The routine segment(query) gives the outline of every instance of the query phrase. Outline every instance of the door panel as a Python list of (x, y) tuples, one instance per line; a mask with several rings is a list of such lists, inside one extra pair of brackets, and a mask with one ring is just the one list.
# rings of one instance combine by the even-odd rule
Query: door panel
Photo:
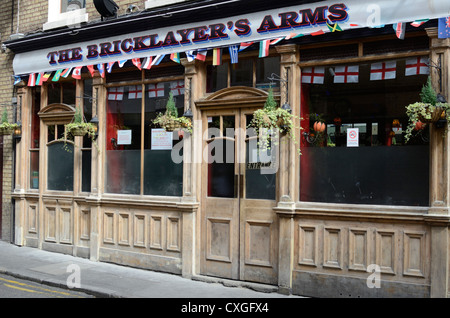
[(276, 170), (270, 171), (266, 169), (262, 175), (255, 147), (255, 141), (226, 129), (236, 128), (238, 132), (244, 132), (251, 117), (252, 109), (221, 110), (203, 112), (203, 126), (214, 129), (207, 136), (204, 147), (208, 153), (206, 157), (214, 162), (203, 162), (202, 167), (202, 195), (201, 274), (270, 284), (277, 284), (278, 226), (277, 218), (273, 210), (275, 205), (276, 189)]

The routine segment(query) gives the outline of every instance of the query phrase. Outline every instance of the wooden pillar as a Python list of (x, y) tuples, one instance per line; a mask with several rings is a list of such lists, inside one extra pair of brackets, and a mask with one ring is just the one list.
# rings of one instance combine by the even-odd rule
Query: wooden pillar
[(199, 240), (196, 234), (200, 233), (200, 225), (197, 221), (197, 214), (200, 198), (200, 190), (199, 185), (201, 181), (200, 171), (201, 173), (202, 138), (201, 115), (200, 111), (196, 109), (194, 101), (200, 99), (204, 94), (206, 79), (205, 80), (206, 69), (205, 65), (195, 60), (190, 62), (182, 58), (181, 62), (185, 69), (185, 104), (184, 111), (191, 110), (193, 115), (193, 133), (190, 135), (185, 133), (183, 149), (183, 192), (182, 203), (184, 206), (182, 218), (183, 225), (182, 252), (182, 276), (188, 278), (199, 272), (198, 264), (195, 260), (199, 258)]
[[(450, 222), (450, 204), (449, 200), (450, 186), (450, 173), (449, 169), (450, 159), (449, 153), (450, 145), (450, 137), (448, 129), (435, 127), (437, 126), (431, 124), (430, 131), (430, 208), (426, 219), (431, 229), (431, 286), (430, 293), (431, 297), (447, 297), (449, 288), (449, 277), (450, 273), (449, 268), (449, 233), (448, 229)], [(450, 83), (449, 79), (450, 69), (450, 39), (438, 39), (437, 28), (427, 28), (427, 33), (430, 38), (430, 72), (433, 85), (436, 92), (443, 95), (450, 102)]]
[[(295, 202), (298, 197), (298, 157), (297, 148), (299, 145), (294, 142), (294, 139), (288, 139), (285, 135), (280, 143), (279, 168), (278, 179), (279, 177), (279, 200), (275, 211), (279, 216), (279, 243), (278, 266), (278, 284), (280, 293), (290, 294), (292, 286), (292, 277), (294, 250), (294, 216)], [(282, 80), (280, 83), (280, 91), (281, 95), (280, 104), (288, 103), (294, 115), (298, 117), (300, 113), (299, 75), (299, 70), (296, 63), (298, 62), (298, 51), (296, 45), (285, 45), (276, 47), (277, 51), (280, 55), (280, 76)], [(299, 136), (296, 128), (294, 134), (297, 141)], [(299, 125), (298, 119), (295, 119), (295, 126)]]

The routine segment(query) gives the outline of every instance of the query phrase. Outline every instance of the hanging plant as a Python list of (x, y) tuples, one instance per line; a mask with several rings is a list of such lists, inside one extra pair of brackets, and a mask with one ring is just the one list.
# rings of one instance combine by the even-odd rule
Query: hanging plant
[(70, 151), (68, 147), (66, 147), (66, 143), (70, 136), (84, 136), (87, 134), (91, 138), (92, 142), (96, 147), (99, 152), (99, 148), (95, 140), (96, 135), (97, 131), (97, 127), (93, 124), (85, 121), (82, 114), (80, 109), (76, 107), (74, 116), (71, 122), (65, 125), (64, 136), (64, 143), (65, 141), (64, 148), (68, 151)]
[(253, 117), (248, 127), (254, 128), (257, 135), (259, 137), (258, 144), (260, 150), (270, 149), (271, 142), (277, 143), (276, 139), (272, 139), (271, 135), (278, 130), (282, 134), (284, 134), (291, 138), (295, 141), (294, 130), (294, 125), (293, 121), (294, 117), (288, 110), (278, 107), (273, 95), (273, 91), (270, 87), (266, 101), (263, 108), (257, 110), (253, 113)]
[[(445, 102), (441, 96), (437, 95), (432, 86), (430, 77), (428, 77), (427, 83), (423, 87), (420, 94), (421, 102), (417, 102), (406, 106), (406, 113), (409, 119), (409, 123), (405, 133), (405, 140), (408, 141), (411, 137), (414, 130), (418, 130), (417, 128), (422, 126), (422, 124), (431, 123), (436, 123), (438, 120), (443, 119), (447, 120), (447, 126), (450, 119), (450, 104)], [(418, 125), (418, 122), (423, 123)]]
[(178, 111), (176, 107), (172, 92), (169, 93), (169, 98), (166, 105), (166, 109), (165, 113), (159, 113), (155, 119), (153, 120), (153, 124), (159, 126), (169, 132), (171, 132), (177, 129), (181, 128), (191, 133), (192, 133), (192, 121), (188, 118), (184, 116), (178, 117)]
[(4, 109), (2, 116), (0, 127), (0, 135), (11, 135), (13, 134), (15, 129), (19, 127), (20, 126), (16, 123), (9, 123), (8, 120), (7, 111), (8, 110)]

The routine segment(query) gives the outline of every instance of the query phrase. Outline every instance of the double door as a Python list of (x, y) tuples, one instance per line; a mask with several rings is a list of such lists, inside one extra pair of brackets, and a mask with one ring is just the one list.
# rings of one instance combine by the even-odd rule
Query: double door
[(252, 118), (253, 109), (236, 109), (204, 111), (202, 115), (203, 139), (201, 234), (201, 273), (205, 275), (270, 284), (277, 284), (278, 260), (278, 226), (277, 217), (273, 211), (277, 190), (277, 149), (275, 145), (268, 149), (259, 149), (257, 136), (248, 126)]

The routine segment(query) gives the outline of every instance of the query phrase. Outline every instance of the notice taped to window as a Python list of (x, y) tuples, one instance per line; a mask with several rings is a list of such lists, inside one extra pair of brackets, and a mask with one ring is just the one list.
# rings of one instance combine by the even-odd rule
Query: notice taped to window
[(173, 133), (171, 132), (167, 132), (163, 129), (152, 129), (151, 138), (151, 149), (154, 150), (171, 150), (172, 148), (172, 139)]
[(347, 131), (347, 147), (358, 147), (359, 145), (359, 128), (348, 128)]

